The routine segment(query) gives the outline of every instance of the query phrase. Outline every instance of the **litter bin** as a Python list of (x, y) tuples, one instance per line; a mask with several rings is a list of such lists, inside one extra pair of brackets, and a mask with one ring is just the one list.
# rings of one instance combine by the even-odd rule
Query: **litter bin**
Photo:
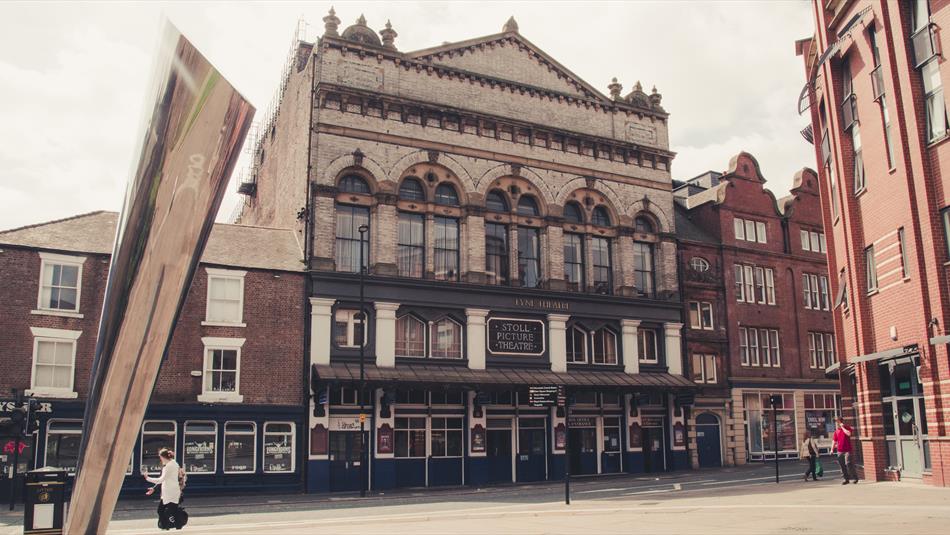
[(65, 496), (66, 471), (54, 468), (42, 468), (27, 472), (25, 486), (24, 507), (24, 535), (35, 534), (63, 534), (65, 514)]

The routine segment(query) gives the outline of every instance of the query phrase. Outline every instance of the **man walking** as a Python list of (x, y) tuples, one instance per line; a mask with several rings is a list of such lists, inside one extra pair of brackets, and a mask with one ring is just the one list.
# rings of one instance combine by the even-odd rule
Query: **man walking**
[(853, 478), (853, 483), (858, 484), (858, 479), (853, 460), (853, 451), (851, 442), (851, 438), (853, 434), (853, 428), (844, 423), (843, 417), (836, 417), (836, 429), (833, 436), (833, 440), (832, 453), (836, 453), (838, 462), (841, 469), (844, 480), (842, 485), (849, 484)]

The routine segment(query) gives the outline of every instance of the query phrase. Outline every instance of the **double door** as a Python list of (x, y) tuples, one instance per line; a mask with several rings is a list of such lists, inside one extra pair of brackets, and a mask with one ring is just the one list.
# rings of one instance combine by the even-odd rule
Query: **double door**
[(644, 459), (644, 468), (645, 472), (662, 472), (666, 470), (665, 441), (664, 427), (642, 427), (642, 443)]
[(510, 418), (489, 418), (487, 422), (486, 443), (487, 482), (491, 483), (508, 482), (513, 482), (513, 440), (512, 423)]
[[(355, 491), (360, 490), (361, 452), (361, 433), (357, 431), (330, 431), (329, 436), (330, 491)], [(364, 474), (368, 477), (368, 467)]]
[(911, 363), (903, 363), (892, 367), (882, 365), (882, 392), (884, 426), (888, 444), (890, 466), (900, 467), (903, 476), (915, 478), (921, 477), (924, 469), (929, 467), (928, 431), (922, 386), (919, 382), (915, 366)]

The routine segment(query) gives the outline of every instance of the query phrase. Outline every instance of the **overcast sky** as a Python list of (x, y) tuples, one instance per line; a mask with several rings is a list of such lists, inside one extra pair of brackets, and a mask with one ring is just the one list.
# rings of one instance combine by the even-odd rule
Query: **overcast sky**
[[(118, 210), (135, 153), (138, 124), (161, 16), (168, 16), (260, 111), (269, 103), (301, 16), (306, 22), (309, 41), (324, 33), (322, 20), (332, 3), (342, 21), (341, 30), (364, 14), (370, 27), (378, 31), (389, 18), (398, 34), (395, 45), (403, 52), (499, 32), (509, 16), (515, 15), (521, 34), (605, 94), (611, 77), (617, 77), (627, 93), (638, 79), (648, 92), (655, 84), (670, 116), (671, 149), (678, 153), (671, 166), (674, 178), (687, 179), (709, 169), (724, 171), (731, 156), (744, 149), (758, 158), (769, 187), (779, 196), (786, 194), (797, 169), (815, 166), (813, 149), (798, 133), (808, 122), (797, 114), (796, 101), (804, 82), (802, 60), (794, 55), (794, 40), (813, 34), (809, 1), (583, 2), (335, 2), (21, 3), (0, 3), (0, 230), (102, 209)], [(217, 220), (226, 221), (239, 199), (232, 184)]]

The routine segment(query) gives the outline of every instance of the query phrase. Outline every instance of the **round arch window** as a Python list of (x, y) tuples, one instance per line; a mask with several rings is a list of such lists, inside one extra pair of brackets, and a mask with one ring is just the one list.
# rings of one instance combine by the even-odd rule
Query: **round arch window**
[(517, 211), (519, 215), (526, 216), (538, 216), (540, 212), (537, 203), (533, 197), (522, 195), (519, 200)]
[(357, 175), (347, 175), (342, 178), (339, 183), (339, 187), (340, 191), (347, 193), (366, 194), (370, 194), (370, 189), (365, 179)]
[(504, 196), (500, 193), (496, 191), (492, 191), (487, 194), (486, 199), (486, 208), (491, 211), (498, 212), (509, 212), (508, 204)]
[(645, 217), (640, 216), (635, 219), (635, 231), (639, 233), (655, 233), (654, 226), (650, 220)]
[(563, 216), (566, 221), (570, 222), (579, 223), (583, 224), (583, 219), (582, 212), (579, 206), (575, 203), (572, 202), (565, 205), (563, 211)]
[(598, 206), (593, 210), (592, 215), (591, 221), (594, 225), (603, 226), (610, 226), (611, 224), (610, 216), (607, 210), (602, 206)]
[(420, 182), (414, 178), (406, 178), (400, 186), (399, 191), (399, 198), (405, 200), (419, 201), (424, 202), (425, 200), (425, 192)]
[(458, 195), (454, 187), (450, 184), (446, 183), (442, 183), (437, 188), (435, 194), (435, 202), (440, 205), (457, 206), (459, 205), (459, 200)]

